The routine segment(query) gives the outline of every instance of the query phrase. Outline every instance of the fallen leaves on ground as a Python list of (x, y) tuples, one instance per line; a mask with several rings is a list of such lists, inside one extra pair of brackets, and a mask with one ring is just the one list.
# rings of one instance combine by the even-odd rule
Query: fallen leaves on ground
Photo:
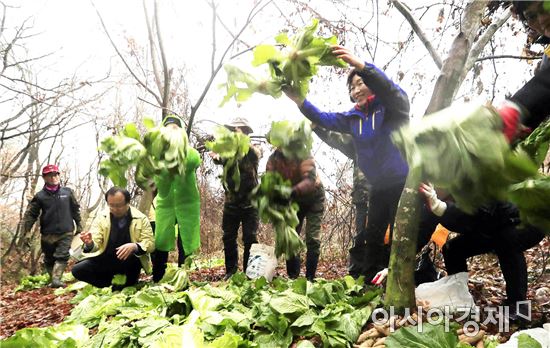
[[(26, 291), (14, 292), (15, 284), (2, 285), (0, 300), (0, 340), (9, 337), (17, 330), (27, 327), (44, 327), (61, 323), (74, 306), (68, 302), (75, 294), (70, 294), (59, 296), (53, 295), (54, 289), (47, 287)], [(474, 297), (476, 304), (482, 306), (499, 305), (505, 297), (504, 283), (496, 257), (488, 255), (473, 258), (470, 262), (470, 290)], [(525, 253), (529, 271), (529, 285), (528, 298), (532, 299), (537, 298), (536, 293), (544, 295), (544, 288), (550, 284), (549, 258), (550, 242), (547, 237), (539, 246), (529, 250)], [(330, 260), (325, 259), (320, 261), (316, 276), (328, 279), (340, 278), (347, 274), (347, 263), (345, 259), (338, 258)], [(222, 281), (226, 273), (223, 265), (191, 271), (190, 276), (191, 281), (200, 281), (215, 282)], [(533, 319), (538, 323), (550, 320), (550, 304), (543, 301), (533, 301)], [(283, 261), (278, 266), (278, 276), (287, 276)], [(494, 334), (498, 328), (489, 326), (488, 333)], [(302, 263), (301, 275), (305, 275), (305, 268)], [(149, 276), (141, 281), (150, 281)]]

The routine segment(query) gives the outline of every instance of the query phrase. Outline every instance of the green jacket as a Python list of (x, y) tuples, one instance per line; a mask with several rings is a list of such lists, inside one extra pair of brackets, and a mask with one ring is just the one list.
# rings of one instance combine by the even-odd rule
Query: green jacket
[(156, 218), (155, 225), (155, 244), (157, 250), (166, 251), (173, 250), (175, 245), (175, 223), (177, 222), (179, 226), (179, 231), (183, 246), (186, 255), (193, 253), (200, 247), (200, 196), (196, 180), (196, 170), (201, 163), (200, 155), (195, 149), (189, 148), (186, 160), (186, 172), (184, 176), (179, 175), (172, 177), (167, 174), (154, 177), (157, 188), (157, 203), (155, 211)]
[[(130, 207), (130, 211), (132, 218), (129, 229), (131, 242), (138, 244), (145, 254), (139, 256), (143, 269), (147, 274), (151, 274), (151, 262), (149, 254), (155, 250), (154, 238), (152, 229), (147, 216), (135, 208)], [(92, 250), (84, 254), (86, 258), (97, 256), (101, 254), (105, 251), (111, 230), (111, 222), (110, 213), (108, 210), (101, 214), (91, 228), (93, 242), (94, 244)]]

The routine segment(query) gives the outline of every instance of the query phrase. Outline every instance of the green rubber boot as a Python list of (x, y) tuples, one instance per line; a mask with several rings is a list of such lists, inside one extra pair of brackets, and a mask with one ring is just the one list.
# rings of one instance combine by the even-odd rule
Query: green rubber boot
[(55, 288), (64, 287), (65, 285), (62, 281), (62, 276), (65, 269), (67, 265), (67, 263), (61, 262), (55, 262), (52, 273), (52, 278), (51, 282), (50, 287)]

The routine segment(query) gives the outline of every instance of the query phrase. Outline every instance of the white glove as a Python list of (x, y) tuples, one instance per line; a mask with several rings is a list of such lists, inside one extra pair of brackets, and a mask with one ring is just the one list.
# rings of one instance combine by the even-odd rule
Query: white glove
[(386, 268), (376, 274), (375, 276), (371, 281), (372, 284), (377, 285), (381, 285), (386, 278), (388, 274), (388, 268)]
[(419, 190), (426, 198), (429, 208), (435, 216), (442, 216), (444, 213), (447, 207), (446, 203), (438, 199), (436, 192), (432, 185), (430, 184), (421, 183)]

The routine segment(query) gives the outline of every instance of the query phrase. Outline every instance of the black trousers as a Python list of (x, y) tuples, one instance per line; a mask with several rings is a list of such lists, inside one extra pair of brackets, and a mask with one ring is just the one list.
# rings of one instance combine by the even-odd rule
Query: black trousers
[(355, 220), (355, 224), (356, 230), (355, 242), (356, 244), (361, 235), (361, 232), (365, 230), (367, 221), (368, 209), (368, 202), (362, 202), (360, 203), (356, 203), (355, 206), (356, 213)]
[(527, 267), (524, 255), (524, 251), (536, 245), (544, 238), (544, 234), (536, 228), (529, 226), (522, 228), (515, 226), (506, 226), (490, 236), (480, 233), (483, 231), (472, 231), (472, 233), (464, 233), (448, 241), (443, 248), (443, 254), (448, 274), (453, 274), (461, 272), (468, 271), (466, 260), (470, 257), (491, 252), (496, 252), (506, 285), (506, 290), (508, 301), (513, 302), (525, 300), (527, 291)]
[(243, 271), (246, 271), (247, 264), (249, 258), (251, 245), (257, 242), (257, 231), (259, 223), (259, 219), (257, 209), (249, 204), (244, 206), (225, 203), (224, 208), (222, 222), (224, 251), (225, 259), (226, 274), (234, 274), (238, 269), (238, 249), (237, 240), (239, 227), (242, 225), (242, 238), (244, 246), (243, 259)]
[(404, 183), (398, 183), (387, 187), (381, 188), (373, 186), (369, 194), (369, 200), (366, 226), (361, 233), (356, 236), (354, 245), (350, 250), (350, 267), (349, 271), (350, 275), (355, 276), (364, 275), (366, 279), (370, 281), (378, 272), (388, 266), (389, 258), (389, 246), (384, 245), (384, 238), (388, 225), (390, 225), (390, 232), (393, 233), (393, 226), (399, 201), (404, 185)]
[(141, 268), (141, 264), (139, 258), (133, 255), (130, 256), (124, 261), (118, 259), (114, 256), (99, 255), (91, 258), (85, 259), (76, 264), (72, 269), (72, 273), (75, 278), (97, 287), (106, 287), (110, 286), (113, 278), (116, 274), (122, 274), (126, 276), (126, 282), (125, 286), (135, 285), (138, 281)]

